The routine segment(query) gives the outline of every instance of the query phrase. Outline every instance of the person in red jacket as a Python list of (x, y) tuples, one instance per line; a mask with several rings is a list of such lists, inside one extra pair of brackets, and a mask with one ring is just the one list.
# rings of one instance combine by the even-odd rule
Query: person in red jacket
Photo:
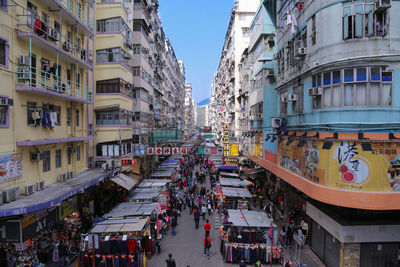
[(210, 233), (211, 226), (208, 219), (207, 218), (205, 225), (204, 223), (205, 235), (207, 237), (209, 237)]
[(209, 260), (210, 258), (210, 252), (211, 244), (211, 240), (209, 236), (207, 236), (203, 238), (204, 253), (207, 254), (208, 258)]

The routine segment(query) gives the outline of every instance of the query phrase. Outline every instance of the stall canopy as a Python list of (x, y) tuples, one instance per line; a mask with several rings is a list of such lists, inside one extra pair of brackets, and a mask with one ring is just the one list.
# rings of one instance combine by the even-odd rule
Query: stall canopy
[(172, 180), (166, 179), (145, 179), (136, 187), (141, 188), (147, 188), (162, 187), (166, 186)]
[(260, 173), (261, 173), (265, 170), (264, 169), (258, 168), (249, 168), (251, 169), (247, 169), (243, 172), (247, 175), (254, 175)]
[(103, 217), (107, 219), (112, 218), (124, 218), (132, 216), (149, 216), (156, 213), (157, 210), (159, 205), (158, 203), (146, 203), (128, 202), (124, 202), (126, 203), (122, 203), (117, 206), (111, 211), (103, 216)]
[(219, 171), (224, 171), (222, 170), (229, 171), (236, 171), (237, 169), (237, 167), (232, 165), (218, 165), (216, 166)]
[(171, 159), (167, 160), (161, 163), (164, 164), (179, 164), (179, 161), (178, 160), (174, 160)]
[(220, 176), (235, 177), (239, 178), (239, 174), (233, 173), (224, 172), (220, 172)]
[[(228, 209), (228, 222), (231, 222), (234, 226), (243, 227), (255, 227), (268, 228), (270, 227), (271, 219), (263, 212), (258, 211), (240, 210)], [(276, 225), (273, 226), (276, 227)]]
[(225, 197), (229, 197), (246, 198), (251, 198), (252, 196), (248, 189), (244, 188), (238, 188), (226, 187), (222, 187), (222, 192)]
[(242, 185), (240, 185), (242, 181), (243, 180), (238, 179), (226, 178), (220, 178), (220, 180), (219, 181), (221, 186), (235, 187), (239, 187)]
[(163, 170), (156, 170), (153, 174), (152, 172), (151, 177), (171, 177), (174, 173), (174, 169), (170, 168)]
[(118, 175), (110, 179), (112, 181), (129, 191), (135, 186), (137, 185), (139, 181), (136, 179), (131, 178), (126, 175), (119, 173)]
[(127, 198), (128, 201), (138, 201), (151, 200), (158, 197), (164, 189), (157, 187), (154, 188), (137, 188), (132, 192), (131, 192)]
[(145, 227), (148, 221), (148, 219), (144, 218), (131, 218), (129, 219), (121, 219), (117, 220), (109, 219), (111, 220), (106, 220), (95, 225), (91, 231), (93, 233), (105, 233), (126, 232), (138, 232), (142, 231)]

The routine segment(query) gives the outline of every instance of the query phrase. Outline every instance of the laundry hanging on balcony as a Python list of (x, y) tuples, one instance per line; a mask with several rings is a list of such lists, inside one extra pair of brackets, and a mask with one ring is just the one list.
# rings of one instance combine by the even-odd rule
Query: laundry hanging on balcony
[(290, 13), (288, 13), (287, 16), (286, 25), (291, 25), (291, 33), (293, 34), (297, 33), (297, 31), (298, 27), (296, 18), (294, 14)]

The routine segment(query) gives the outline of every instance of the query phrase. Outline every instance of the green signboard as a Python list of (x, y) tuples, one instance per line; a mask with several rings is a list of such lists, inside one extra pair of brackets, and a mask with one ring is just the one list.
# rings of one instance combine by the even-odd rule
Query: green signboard
[(204, 154), (205, 150), (205, 148), (198, 148), (198, 154)]

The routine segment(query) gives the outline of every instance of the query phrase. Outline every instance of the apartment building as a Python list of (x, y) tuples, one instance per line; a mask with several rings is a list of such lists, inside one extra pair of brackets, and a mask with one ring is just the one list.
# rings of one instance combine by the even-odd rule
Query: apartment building
[[(9, 0), (0, 2), (0, 76), (3, 86), (0, 97), (0, 225), (0, 243), (18, 243), (26, 249), (33, 238), (73, 215), (71, 220), (82, 219), (81, 224), (92, 214), (103, 214), (115, 200), (123, 196), (115, 181), (108, 178), (117, 174), (116, 170), (142, 177), (146, 176), (151, 170), (154, 159), (145, 155), (145, 149), (152, 141), (152, 134), (157, 124), (167, 128), (167, 122), (178, 130), (183, 116), (183, 99), (185, 79), (171, 44), (165, 37), (157, 13), (157, 1), (99, 1), (92, 2), (76, 0), (67, 1), (57, 0), (25, 1)], [(104, 163), (110, 163), (109, 168), (103, 168)]]
[(190, 138), (193, 132), (194, 128), (194, 110), (192, 98), (192, 84), (186, 82), (185, 87), (185, 100), (184, 105), (185, 110), (184, 123), (184, 134), (185, 138)]
[[(291, 203), (292, 208), (296, 207), (308, 225), (307, 242), (316, 255), (328, 266), (377, 266), (394, 265), (398, 263), (397, 252), (400, 247), (399, 203), (398, 150), (399, 128), (398, 109), (399, 97), (395, 90), (398, 80), (399, 56), (397, 52), (400, 44), (395, 37), (399, 34), (396, 15), (400, 9), (398, 1), (299, 1), (289, 0), (276, 2), (267, 0), (263, 2), (267, 14), (277, 14), (277, 20), (271, 19), (276, 28), (276, 66), (271, 66), (277, 79), (275, 85), (264, 85), (263, 102), (263, 134), (250, 131), (250, 159), (267, 170), (266, 183), (284, 197), (286, 203)], [(261, 143), (264, 153), (256, 153)]]
[(133, 78), (134, 70), (133, 66), (134, 62), (134, 54), (135, 48), (133, 40), (133, 15), (135, 15), (132, 3), (116, 2), (109, 2), (97, 1), (95, 10), (96, 20), (95, 50), (96, 54), (95, 77), (96, 90), (94, 107), (95, 119), (96, 147), (94, 148), (96, 155), (96, 165), (101, 166), (105, 164), (120, 166), (122, 171), (126, 171), (131, 172), (133, 167), (139, 165), (139, 162), (132, 161), (134, 153), (132, 144), (133, 128), (133, 124), (137, 119), (134, 110), (136, 104), (134, 100), (136, 96), (134, 90)]
[(239, 115), (241, 108), (240, 104), (236, 99), (239, 94), (240, 85), (239, 82), (239, 63), (243, 52), (249, 44), (249, 27), (260, 1), (255, 0), (247, 1), (237, 0), (232, 9), (229, 23), (225, 38), (218, 69), (214, 78), (212, 92), (213, 101), (212, 104), (215, 116), (217, 116), (214, 121), (218, 124), (214, 126), (217, 134), (217, 138), (221, 138), (224, 124), (229, 124), (231, 135), (230, 137), (233, 142), (238, 142), (239, 132)]
[[(47, 219), (46, 228), (57, 222), (55, 214), (59, 213), (58, 206), (63, 204), (65, 200), (82, 192), (110, 176), (113, 172), (103, 172), (99, 169), (87, 170), (93, 166), (95, 153), (89, 148), (94, 146), (93, 109), (94, 67), (94, 5), (85, 1), (13, 1), (1, 1), (0, 12), (0, 61), (0, 79), (3, 85), (0, 98), (0, 137), (1, 168), (0, 189), (2, 193), (0, 200), (0, 218), (2, 230), (1, 242), (23, 243), (40, 231), (35, 226)], [(61, 214), (61, 220), (65, 214)]]

